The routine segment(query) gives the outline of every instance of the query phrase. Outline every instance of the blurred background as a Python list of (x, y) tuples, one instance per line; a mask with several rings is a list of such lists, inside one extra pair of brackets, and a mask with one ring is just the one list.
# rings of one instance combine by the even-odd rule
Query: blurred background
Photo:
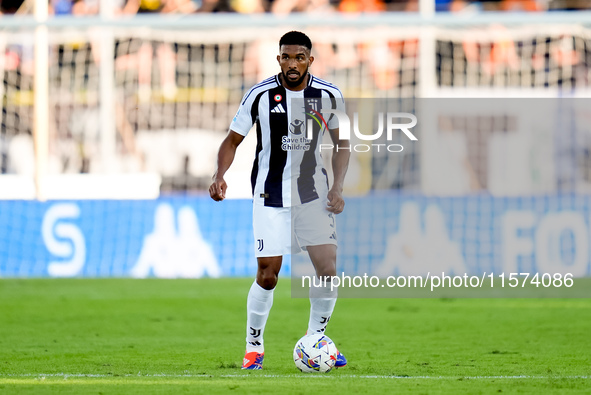
[[(0, 138), (0, 235), (0, 276), (131, 276), (188, 277), (253, 274), (252, 238), (250, 228), (250, 176), (255, 144), (253, 132), (247, 137), (227, 178), (229, 197), (238, 199), (215, 206), (207, 196), (218, 148), (245, 92), (256, 83), (279, 71), (275, 58), (280, 36), (288, 30), (304, 30), (314, 42), (312, 73), (339, 86), (347, 98), (409, 99), (412, 111), (419, 99), (445, 100), (460, 98), (565, 98), (585, 100), (591, 89), (591, 0), (503, 0), (497, 1), (425, 0), (57, 0), (0, 1), (0, 92), (2, 111)], [(354, 199), (384, 193), (394, 197), (392, 233), (403, 227), (401, 195), (420, 203), (406, 222), (419, 221), (416, 237), (428, 227), (421, 213), (434, 204), (443, 215), (442, 238), (457, 238), (467, 269), (477, 269), (483, 253), (492, 267), (503, 267), (509, 254), (519, 267), (522, 258), (533, 266), (543, 256), (566, 268), (581, 263), (580, 276), (589, 274), (587, 195), (591, 185), (591, 111), (578, 104), (576, 118), (557, 111), (556, 116), (574, 121), (537, 133), (531, 122), (522, 122), (519, 112), (443, 113), (431, 129), (418, 127), (419, 142), (407, 145), (402, 153), (376, 152), (353, 156), (345, 190)], [(501, 232), (511, 197), (519, 210), (533, 210), (536, 219), (524, 224), (531, 234), (531, 246), (522, 247), (519, 230), (513, 240)], [(540, 222), (555, 211), (582, 214), (584, 229), (567, 221), (550, 233), (551, 243), (536, 233)], [(459, 223), (452, 205), (482, 204), (465, 216), (485, 223)], [(387, 237), (381, 229), (379, 245), (372, 245), (381, 261), (387, 248)], [(448, 154), (434, 161), (438, 147), (448, 147)], [(538, 244), (557, 246), (553, 251), (536, 250)]]

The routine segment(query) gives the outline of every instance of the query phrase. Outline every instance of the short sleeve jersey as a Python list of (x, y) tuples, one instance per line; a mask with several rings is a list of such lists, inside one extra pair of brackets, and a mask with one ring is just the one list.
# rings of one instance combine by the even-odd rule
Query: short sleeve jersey
[(251, 88), (245, 95), (229, 129), (244, 136), (256, 125), (257, 140), (256, 153), (251, 176), (254, 203), (272, 207), (288, 207), (309, 202), (320, 198), (325, 198), (328, 193), (328, 177), (324, 167), (319, 145), (327, 129), (338, 129), (337, 117), (322, 115), (322, 106), (345, 112), (343, 95), (335, 85), (309, 74), (308, 85), (302, 91), (292, 91), (283, 87), (277, 75), (267, 79)]

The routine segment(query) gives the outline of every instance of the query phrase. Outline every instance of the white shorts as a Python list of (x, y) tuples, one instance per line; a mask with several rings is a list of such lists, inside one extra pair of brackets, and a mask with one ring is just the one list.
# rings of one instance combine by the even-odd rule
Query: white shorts
[(253, 221), (255, 257), (263, 257), (280, 256), (290, 254), (295, 254), (305, 250), (307, 246), (330, 244), (337, 245), (335, 215), (327, 210), (326, 200), (317, 199), (311, 202), (291, 207), (269, 207), (253, 203)]

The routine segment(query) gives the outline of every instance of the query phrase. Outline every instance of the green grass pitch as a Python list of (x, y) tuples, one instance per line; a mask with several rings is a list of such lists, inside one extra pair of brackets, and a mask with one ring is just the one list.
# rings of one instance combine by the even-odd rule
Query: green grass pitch
[(310, 375), (297, 372), (292, 360), (293, 345), (307, 328), (309, 300), (290, 298), (289, 279), (280, 279), (265, 335), (266, 351), (263, 371), (245, 372), (240, 369), (244, 350), (245, 300), (252, 279), (152, 280), (106, 279), (42, 280), (18, 280), (0, 279), (0, 393), (73, 393), (77, 394), (214, 393), (329, 393), (334, 394), (369, 393), (591, 393), (591, 299), (339, 299), (327, 333), (349, 360), (349, 366), (323, 375)]

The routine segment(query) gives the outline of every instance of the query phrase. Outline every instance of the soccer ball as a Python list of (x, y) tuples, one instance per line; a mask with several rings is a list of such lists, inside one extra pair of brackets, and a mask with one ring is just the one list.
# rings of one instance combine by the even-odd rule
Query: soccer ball
[(307, 373), (326, 373), (334, 368), (337, 358), (337, 348), (329, 337), (321, 333), (315, 333), (313, 334), (304, 336), (296, 343), (293, 354), (295, 365), (301, 371)]

